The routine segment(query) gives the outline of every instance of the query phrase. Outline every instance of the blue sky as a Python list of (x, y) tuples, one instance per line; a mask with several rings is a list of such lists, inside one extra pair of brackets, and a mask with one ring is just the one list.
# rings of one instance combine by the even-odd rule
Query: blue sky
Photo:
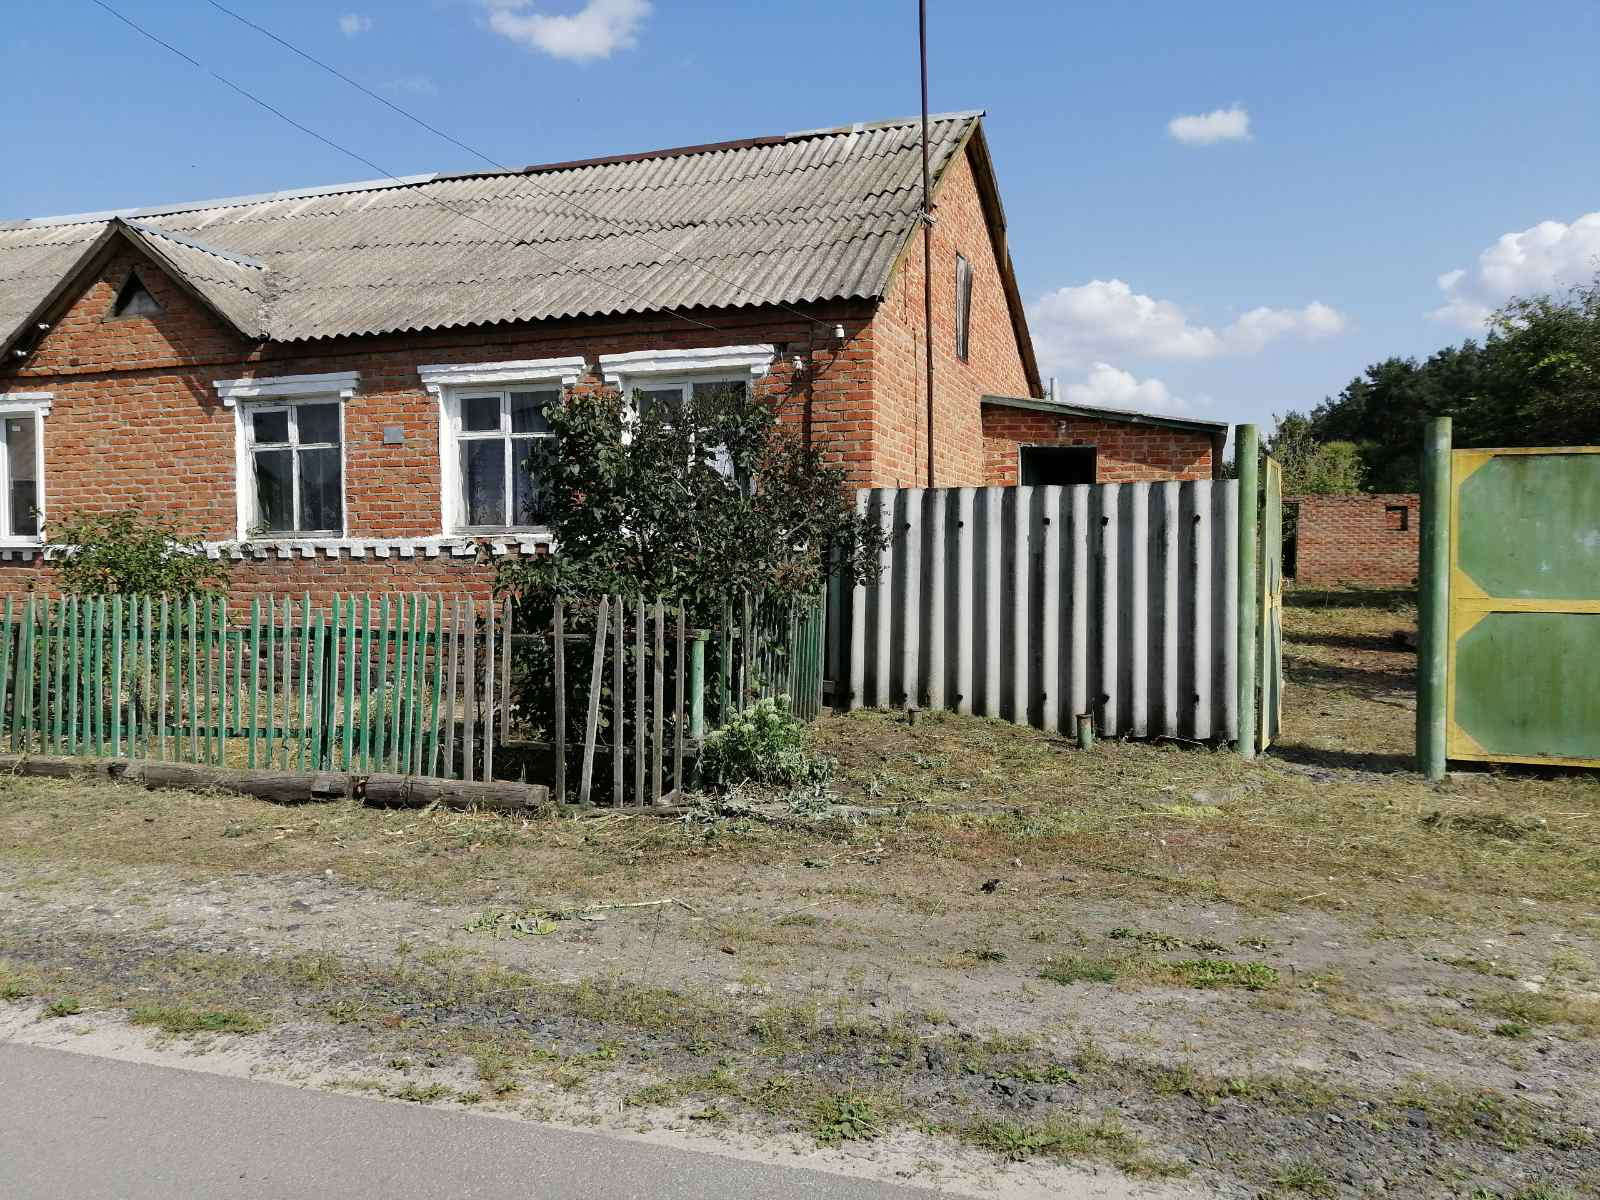
[[(1271, 412), (1310, 406), (1384, 355), (1424, 353), (1473, 333), (1485, 310), (1509, 296), (1588, 278), (1600, 252), (1600, 74), (1592, 66), (1600, 19), (1595, 0), (1302, 5), (930, 0), (932, 97), (935, 109), (983, 108), (1008, 212), (1012, 247), (1044, 367), (1067, 398), (1269, 423)], [(224, 0), (501, 162), (524, 164), (908, 115), (917, 104), (914, 0), (815, 0), (803, 6), (713, 0)], [(169, 202), (365, 178), (374, 173), (280, 122), (119, 23), (89, 0), (60, 0), (7, 13), (0, 78), (1, 218)], [(479, 168), (482, 162), (385, 110), (199, 0), (107, 0), (149, 29), (394, 174)]]

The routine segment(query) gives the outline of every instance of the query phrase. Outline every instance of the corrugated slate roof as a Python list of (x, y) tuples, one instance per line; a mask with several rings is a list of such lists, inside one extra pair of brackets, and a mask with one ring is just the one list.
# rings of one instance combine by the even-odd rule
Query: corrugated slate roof
[[(901, 248), (916, 225), (921, 197), (920, 122), (904, 120), (520, 171), (375, 182), (143, 210), (0, 224), (0, 336), (10, 337), (112, 227), (139, 241), (244, 333), (277, 341), (425, 330), (549, 318), (881, 297)], [(939, 176), (975, 128), (980, 113), (935, 116), (930, 125), (931, 168)]]

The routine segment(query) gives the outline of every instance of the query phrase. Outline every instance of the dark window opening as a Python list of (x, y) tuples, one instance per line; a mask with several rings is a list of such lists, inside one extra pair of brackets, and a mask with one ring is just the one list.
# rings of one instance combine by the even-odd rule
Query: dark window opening
[(161, 305), (142, 283), (137, 273), (131, 273), (119, 291), (113, 306), (112, 317), (151, 316), (163, 311)]
[(1385, 521), (1387, 529), (1393, 531), (1407, 531), (1409, 527), (1409, 507), (1405, 505), (1390, 505), (1385, 507)]
[(1284, 501), (1283, 509), (1282, 571), (1285, 579), (1293, 579), (1297, 577), (1298, 554), (1298, 522), (1300, 505), (1296, 502)]
[(971, 265), (965, 257), (958, 254), (956, 262), (956, 353), (963, 362), (969, 358), (970, 338), (970, 323), (973, 279)]
[(1091, 446), (1025, 446), (1020, 448), (1021, 485), (1028, 486), (1095, 484), (1096, 480), (1096, 449)]

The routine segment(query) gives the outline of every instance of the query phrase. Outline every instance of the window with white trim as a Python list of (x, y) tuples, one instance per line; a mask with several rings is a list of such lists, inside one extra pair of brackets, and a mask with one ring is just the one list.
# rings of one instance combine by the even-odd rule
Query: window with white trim
[(355, 396), (360, 374), (352, 371), (316, 374), (222, 380), (213, 382), (223, 406), (234, 410), (236, 434), (235, 478), (239, 537), (246, 540), (261, 538), (342, 538), (346, 532), (344, 404)]
[(342, 406), (337, 398), (309, 397), (255, 402), (245, 406), (243, 414), (250, 469), (249, 498), (254, 505), (245, 525), (249, 535), (342, 536), (344, 528)]
[[(704, 376), (664, 380), (658, 379), (640, 380), (638, 385), (626, 393), (635, 410), (635, 418), (640, 418), (657, 406), (665, 406), (664, 420), (671, 424), (672, 414), (683, 412), (691, 400), (703, 404), (721, 397), (733, 397), (741, 401), (748, 396), (749, 378), (748, 374), (742, 377), (708, 378)], [(712, 449), (712, 466), (721, 474), (731, 479), (734, 472), (732, 459), (724, 447), (719, 446)]]
[(0, 540), (37, 540), (41, 535), (43, 499), (43, 449), (42, 410), (37, 406), (12, 409), (0, 405)]
[[(442, 529), (445, 536), (545, 530), (549, 464), (556, 450), (555, 437), (544, 417), (544, 408), (561, 402), (564, 391), (597, 365), (580, 355), (532, 360), (424, 365), (416, 368), (423, 384), (439, 401)], [(690, 399), (731, 392), (747, 396), (754, 380), (767, 373), (777, 351), (771, 344), (639, 351), (602, 356), (598, 364), (607, 383), (632, 402), (638, 392), (643, 408), (666, 401), (678, 406)]]
[(453, 398), (452, 405), (460, 490), (456, 510), (461, 531), (489, 531), (537, 528), (545, 523), (546, 464), (554, 436), (543, 413), (546, 406), (561, 402), (559, 387), (528, 388), (497, 390), (466, 389)]

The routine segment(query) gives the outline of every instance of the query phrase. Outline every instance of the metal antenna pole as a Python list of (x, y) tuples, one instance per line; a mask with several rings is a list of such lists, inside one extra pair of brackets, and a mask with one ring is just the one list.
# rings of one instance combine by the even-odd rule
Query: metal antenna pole
[(929, 122), (927, 38), (927, 0), (919, 0), (919, 45), (920, 49), (923, 195), (922, 214), (924, 260), (924, 301), (927, 440), (927, 487), (935, 487), (935, 447), (934, 428), (935, 414), (933, 325), (932, 252), (932, 206), (929, 158)]

